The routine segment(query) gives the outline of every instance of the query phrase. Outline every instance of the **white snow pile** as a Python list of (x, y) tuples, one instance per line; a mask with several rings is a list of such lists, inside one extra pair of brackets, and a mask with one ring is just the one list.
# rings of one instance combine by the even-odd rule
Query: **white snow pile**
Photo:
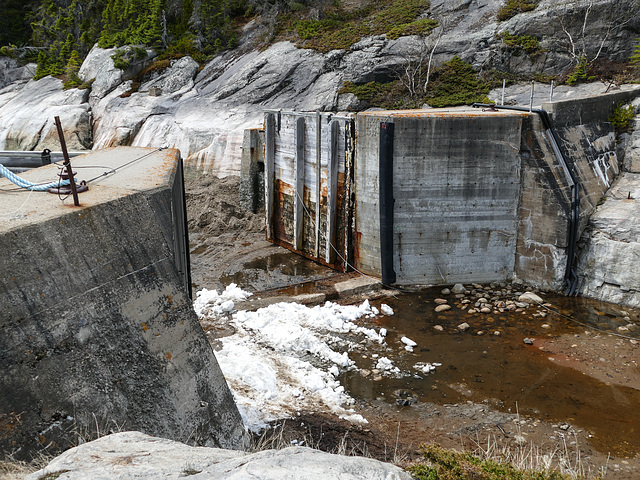
[(246, 300), (252, 294), (239, 288), (235, 283), (230, 283), (220, 295), (216, 290), (211, 290), (203, 289), (197, 292), (196, 299), (193, 304), (194, 310), (199, 317), (216, 316), (226, 313), (232, 312), (235, 306), (234, 302)]
[(418, 345), (417, 344), (416, 342), (412, 340), (405, 336), (401, 337), (401, 342), (405, 344), (405, 349), (409, 352), (413, 352), (413, 348)]
[(329, 302), (319, 306), (309, 307), (295, 303), (277, 303), (253, 312), (241, 310), (232, 314), (237, 303), (246, 299), (250, 294), (231, 284), (220, 294), (205, 289), (198, 292), (193, 308), (202, 320), (229, 316), (228, 323), (235, 328), (236, 334), (218, 339), (223, 348), (216, 352), (216, 357), (233, 393), (246, 427), (252, 431), (259, 431), (271, 421), (295, 415), (302, 411), (329, 411), (351, 421), (365, 423), (365, 419), (350, 407), (354, 402), (337, 379), (341, 372), (357, 368), (347, 352), (363, 339), (378, 345), (385, 345), (386, 328), (376, 330), (353, 323), (360, 318), (373, 318), (381, 313), (367, 301), (357, 306), (344, 306)]
[(432, 372), (435, 371), (436, 367), (438, 367), (442, 365), (441, 363), (431, 363), (419, 362), (414, 365), (414, 369), (415, 369), (422, 373), (427, 374)]
[(381, 373), (385, 373), (389, 375), (397, 376), (401, 376), (401, 372), (399, 368), (393, 364), (393, 361), (388, 358), (383, 356), (379, 358), (375, 366), (375, 368), (381, 372)]
[(381, 304), (380, 309), (385, 315), (390, 315), (388, 316), (394, 315), (394, 310), (389, 305), (385, 304)]

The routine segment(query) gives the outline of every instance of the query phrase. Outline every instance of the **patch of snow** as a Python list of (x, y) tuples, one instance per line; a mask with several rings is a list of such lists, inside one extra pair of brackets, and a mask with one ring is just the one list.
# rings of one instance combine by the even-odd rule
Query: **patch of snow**
[(394, 315), (394, 311), (389, 305), (385, 304), (381, 304), (380, 309), (384, 315)]
[(388, 358), (383, 356), (379, 358), (375, 366), (380, 372), (388, 375), (397, 376), (401, 375), (400, 369), (393, 364), (393, 361)]
[[(219, 339), (222, 348), (216, 352), (216, 357), (232, 391), (246, 428), (252, 431), (259, 431), (272, 421), (293, 416), (302, 411), (329, 411), (352, 422), (366, 423), (366, 419), (350, 408), (354, 402), (337, 379), (342, 371), (357, 369), (347, 353), (355, 342), (344, 335), (356, 335), (374, 344), (384, 344), (386, 329), (375, 330), (353, 323), (359, 318), (374, 318), (381, 313), (366, 300), (362, 304), (344, 306), (330, 302), (317, 306), (309, 307), (295, 303), (277, 303), (253, 312), (241, 310), (232, 314), (228, 321), (237, 333)], [(199, 291), (193, 307), (201, 318), (228, 317), (231, 310), (226, 302), (243, 302), (250, 294), (231, 284), (220, 294), (207, 290)]]
[(442, 365), (441, 363), (429, 363), (419, 362), (414, 365), (414, 369), (415, 369), (425, 374), (435, 371), (436, 367), (438, 367)]
[(246, 300), (252, 294), (239, 288), (235, 283), (230, 283), (220, 295), (216, 290), (211, 290), (203, 289), (197, 292), (196, 299), (193, 304), (194, 310), (199, 317), (208, 316), (215, 316), (232, 312), (235, 306), (234, 302)]

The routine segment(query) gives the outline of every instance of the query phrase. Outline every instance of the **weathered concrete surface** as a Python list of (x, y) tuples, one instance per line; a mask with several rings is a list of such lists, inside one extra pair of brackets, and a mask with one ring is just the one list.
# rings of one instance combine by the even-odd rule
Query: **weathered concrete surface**
[[(80, 197), (81, 207), (75, 208), (70, 198), (63, 202), (49, 193), (5, 192), (0, 198), (4, 220), (0, 225), (0, 248), (7, 253), (0, 258), (0, 311), (0, 446), (3, 452), (26, 458), (41, 451), (57, 452), (74, 444), (79, 436), (91, 437), (97, 431), (130, 428), (179, 440), (229, 448), (241, 448), (246, 437), (242, 422), (210, 346), (198, 322), (177, 267), (176, 208), (180, 208), (173, 199), (180, 154), (175, 150), (116, 148), (73, 159), (80, 180), (98, 177)], [(33, 181), (50, 181), (58, 170), (53, 165), (28, 171), (24, 177)], [(0, 186), (6, 189), (10, 184), (2, 178)]]
[(640, 173), (623, 173), (607, 194), (605, 201), (599, 205), (590, 220), (590, 224), (581, 240), (581, 249), (579, 253), (578, 273), (580, 280), (580, 293), (585, 296), (636, 307), (640, 306), (640, 271), (638, 264), (640, 257)]
[(357, 115), (356, 195), (356, 267), (367, 273), (376, 274), (380, 267), (380, 242), (378, 202), (379, 168), (378, 155), (379, 123), (386, 121), (395, 123), (393, 180), (394, 212), (394, 266), (399, 284), (449, 284), (472, 280), (479, 282), (503, 281), (511, 278), (514, 266), (517, 229), (518, 202), (520, 194), (520, 132), (523, 114), (516, 112), (499, 112), (489, 115), (478, 110), (427, 111), (414, 112), (368, 112)]
[(408, 480), (412, 477), (398, 467), (369, 458), (335, 455), (304, 447), (291, 447), (281, 450), (267, 450), (251, 454), (213, 448), (192, 447), (165, 439), (152, 437), (136, 432), (124, 432), (107, 436), (67, 451), (55, 459), (45, 468), (26, 477), (26, 480), (37, 480), (48, 474), (59, 473), (58, 480), (112, 480), (137, 478), (150, 480), (189, 478), (204, 480), (246, 479), (267, 480), (361, 480)]
[[(365, 112), (357, 115), (355, 250), (354, 260), (357, 269), (378, 276), (381, 270), (379, 192), (379, 124), (386, 121), (395, 123), (393, 162), (394, 232), (393, 266), (400, 284), (443, 284), (467, 281), (488, 282), (518, 278), (530, 284), (549, 289), (562, 289), (568, 260), (572, 202), (571, 178), (554, 151), (547, 131), (537, 113), (502, 110), (495, 112), (465, 111), (460, 109), (402, 112)], [(588, 99), (584, 108), (579, 100), (562, 102), (555, 110), (563, 123), (556, 130), (560, 148), (579, 185), (578, 238), (587, 225), (589, 217), (620, 171), (614, 131), (607, 121), (611, 105), (617, 104), (619, 96), (608, 98)], [(592, 123), (582, 124), (581, 118), (588, 118)], [(624, 95), (636, 95), (637, 89)]]

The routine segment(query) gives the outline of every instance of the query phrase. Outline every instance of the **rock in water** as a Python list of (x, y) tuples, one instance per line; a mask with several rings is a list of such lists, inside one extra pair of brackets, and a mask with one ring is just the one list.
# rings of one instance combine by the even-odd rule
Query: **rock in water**
[(519, 302), (522, 302), (532, 304), (540, 304), (544, 303), (544, 301), (541, 297), (536, 294), (532, 292), (525, 292), (525, 293), (521, 295), (518, 299)]
[(71, 449), (51, 461), (47, 467), (26, 477), (26, 480), (39, 480), (49, 473), (60, 480), (122, 480), (134, 478), (142, 480), (177, 479), (192, 476), (204, 480), (218, 480), (248, 478), (259, 480), (361, 480), (410, 480), (411, 476), (398, 467), (369, 458), (335, 455), (304, 447), (291, 447), (280, 450), (267, 450), (252, 454), (213, 448), (191, 447), (184, 444), (135, 432), (124, 432), (110, 435)]

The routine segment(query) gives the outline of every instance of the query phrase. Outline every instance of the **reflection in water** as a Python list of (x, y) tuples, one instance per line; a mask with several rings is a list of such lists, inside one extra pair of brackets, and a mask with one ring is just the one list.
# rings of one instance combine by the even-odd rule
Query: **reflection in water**
[[(392, 358), (400, 370), (415, 372), (413, 376), (402, 378), (379, 378), (375, 381), (356, 372), (347, 372), (341, 380), (350, 394), (363, 400), (383, 398), (396, 402), (396, 391), (408, 391), (420, 401), (441, 404), (461, 403), (469, 400), (477, 402), (485, 401), (502, 410), (513, 409), (517, 403), (520, 413), (556, 422), (568, 422), (592, 432), (592, 445), (601, 451), (619, 455), (631, 455), (640, 451), (640, 391), (629, 387), (607, 384), (583, 374), (577, 370), (559, 365), (549, 360), (548, 355), (522, 341), (525, 337), (550, 338), (565, 334), (585, 335), (585, 328), (551, 312), (544, 318), (532, 315), (534, 311), (478, 315), (454, 308), (443, 314), (434, 313), (434, 298), (439, 295), (439, 288), (418, 293), (406, 294), (385, 301), (395, 309), (395, 315), (378, 319), (378, 325), (388, 329), (387, 344), (400, 346), (400, 337), (406, 336), (418, 343), (412, 354), (399, 347)], [(614, 331), (619, 326), (638, 321), (638, 311), (583, 298), (568, 298), (549, 294), (544, 297), (553, 307), (585, 324)], [(423, 374), (416, 371), (413, 366), (419, 362), (437, 362), (443, 364), (432, 373)], [(371, 368), (370, 355), (351, 354), (360, 368)], [(463, 333), (456, 327), (464, 321), (471, 326)], [(435, 325), (443, 326), (443, 331), (434, 330)]]

